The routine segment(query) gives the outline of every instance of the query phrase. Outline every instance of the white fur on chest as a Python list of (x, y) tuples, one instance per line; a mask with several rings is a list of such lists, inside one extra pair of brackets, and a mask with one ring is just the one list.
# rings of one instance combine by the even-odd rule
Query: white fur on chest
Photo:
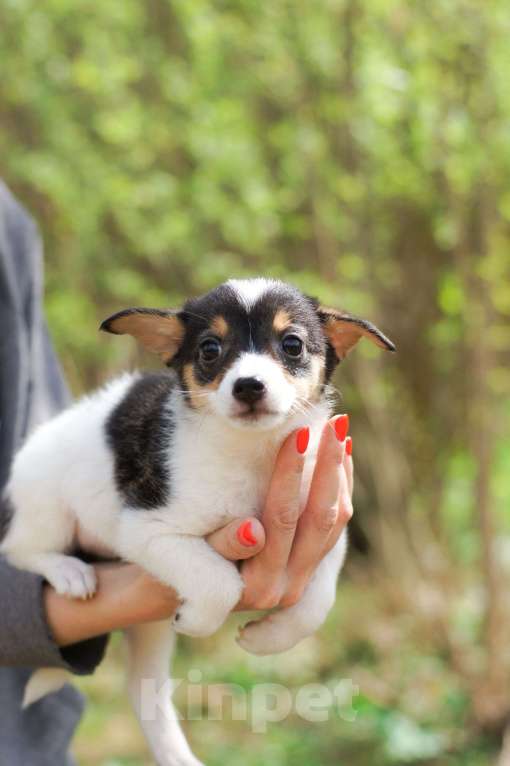
[(172, 499), (167, 510), (168, 523), (172, 528), (190, 534), (205, 535), (232, 519), (260, 515), (267, 492), (278, 450), (283, 440), (292, 430), (306, 424), (311, 425), (312, 437), (307, 458), (312, 464), (321, 428), (327, 416), (327, 408), (311, 423), (300, 415), (282, 428), (268, 432), (260, 431), (251, 432), (234, 429), (215, 418), (200, 417), (185, 411), (182, 402), (174, 399), (171, 406), (177, 417), (177, 425), (169, 457)]

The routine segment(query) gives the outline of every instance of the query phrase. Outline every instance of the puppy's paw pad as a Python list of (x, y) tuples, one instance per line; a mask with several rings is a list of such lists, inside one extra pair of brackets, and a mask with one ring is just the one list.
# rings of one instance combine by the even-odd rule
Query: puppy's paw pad
[(59, 594), (78, 599), (87, 599), (93, 596), (96, 591), (97, 586), (97, 582), (94, 568), (78, 559), (71, 557), (66, 557), (53, 567), (51, 572), (46, 573), (47, 579)]
[(240, 631), (236, 641), (244, 650), (252, 654), (261, 656), (280, 653), (292, 648), (299, 641), (299, 637), (294, 634), (288, 625), (279, 624), (273, 615), (271, 615), (261, 620), (247, 623)]

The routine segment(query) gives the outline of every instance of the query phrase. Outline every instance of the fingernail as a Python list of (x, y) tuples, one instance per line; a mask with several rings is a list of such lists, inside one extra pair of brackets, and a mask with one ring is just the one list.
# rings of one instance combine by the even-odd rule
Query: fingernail
[(349, 429), (349, 417), (346, 413), (338, 417), (334, 422), (334, 426), (337, 438), (341, 442), (345, 440)]
[(257, 544), (257, 539), (253, 534), (251, 521), (245, 521), (237, 530), (237, 537), (239, 541), (242, 545), (248, 546), (252, 546)]
[(299, 454), (304, 454), (307, 448), (309, 443), (310, 431), (309, 427), (304, 427), (297, 432), (296, 443), (297, 450)]
[(346, 440), (346, 451), (347, 455), (352, 456), (352, 451), (353, 447), (352, 443), (352, 439), (349, 435)]

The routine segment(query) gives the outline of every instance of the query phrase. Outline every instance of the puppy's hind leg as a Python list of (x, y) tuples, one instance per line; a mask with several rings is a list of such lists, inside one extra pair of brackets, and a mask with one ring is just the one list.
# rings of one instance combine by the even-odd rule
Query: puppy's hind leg
[(191, 751), (179, 724), (178, 716), (171, 699), (172, 686), (169, 676), (169, 665), (175, 637), (170, 620), (156, 622), (132, 626), (125, 631), (129, 651), (128, 684), (130, 698), (148, 742), (152, 750), (158, 766), (204, 766)]
[(10, 500), (13, 510), (13, 516), (5, 537), (0, 547), (0, 551), (13, 566), (41, 575), (52, 585), (59, 594), (84, 599), (93, 595), (96, 589), (96, 580), (94, 568), (77, 558), (64, 553), (72, 543), (75, 522), (72, 515), (44, 498), (26, 497), (14, 505)]
[(339, 539), (336, 545), (322, 560), (299, 601), (294, 605), (269, 614), (259, 620), (249, 623), (241, 629), (240, 634), (237, 640), (241, 647), (251, 653), (258, 655), (274, 654), (289, 650), (300, 641), (316, 632), (325, 620), (335, 601), (337, 576), (344, 559), (346, 548), (346, 534)]

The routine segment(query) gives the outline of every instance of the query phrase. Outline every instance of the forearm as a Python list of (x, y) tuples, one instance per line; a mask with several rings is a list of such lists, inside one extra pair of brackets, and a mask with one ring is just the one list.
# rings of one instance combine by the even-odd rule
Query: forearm
[(87, 601), (75, 600), (59, 595), (51, 586), (45, 586), (43, 597), (47, 620), (56, 642), (59, 646), (64, 647), (135, 624), (163, 619), (170, 616), (178, 606), (178, 598), (174, 592), (157, 582), (135, 565), (112, 563), (95, 566), (98, 583), (97, 593)]

